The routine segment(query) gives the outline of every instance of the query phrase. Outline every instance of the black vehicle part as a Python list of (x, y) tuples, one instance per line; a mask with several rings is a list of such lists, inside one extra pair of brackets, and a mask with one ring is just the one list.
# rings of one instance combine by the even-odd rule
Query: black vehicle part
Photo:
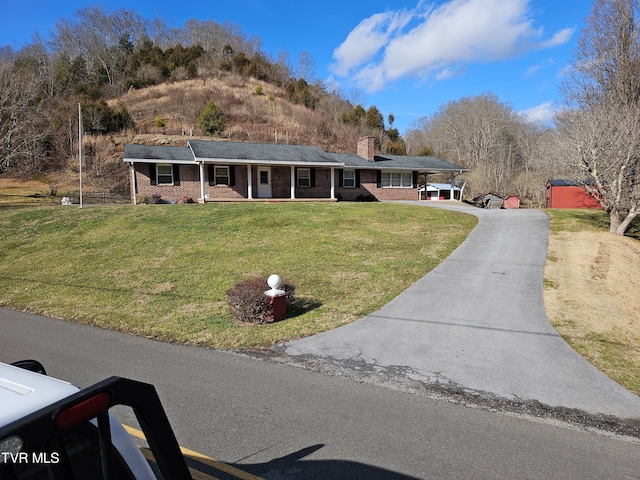
[(13, 436), (21, 437), (25, 451), (46, 442), (53, 442), (62, 432), (90, 419), (97, 418), (102, 442), (107, 447), (103, 449), (103, 478), (113, 478), (113, 453), (106, 413), (113, 405), (124, 405), (132, 408), (145, 435), (164, 480), (193, 480), (154, 386), (149, 384), (119, 377), (111, 377), (9, 424), (0, 428), (0, 441)]
[(18, 361), (11, 363), (11, 365), (33, 372), (41, 374), (46, 375), (46, 372), (44, 367), (41, 363), (36, 360), (29, 359), (25, 360)]

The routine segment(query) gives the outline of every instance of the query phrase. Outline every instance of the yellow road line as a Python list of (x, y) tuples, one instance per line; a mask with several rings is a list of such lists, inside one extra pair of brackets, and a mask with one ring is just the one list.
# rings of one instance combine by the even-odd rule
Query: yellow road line
[[(216, 478), (199, 471), (189, 466), (189, 470), (193, 479), (194, 480), (220, 480)], [(156, 461), (153, 454), (150, 450), (146, 448), (140, 447), (141, 452), (147, 460), (155, 463)]]
[[(220, 461), (183, 447), (180, 447), (181, 452), (186, 456), (212, 467), (218, 470), (234, 476), (242, 480), (262, 480), (261, 478)], [(126, 425), (123, 425), (126, 431), (132, 436), (147, 441), (142, 431)], [(199, 478), (207, 479), (213, 477), (207, 476)], [(194, 479), (199, 480), (198, 478), (194, 477)], [(202, 472), (196, 472), (200, 474)]]

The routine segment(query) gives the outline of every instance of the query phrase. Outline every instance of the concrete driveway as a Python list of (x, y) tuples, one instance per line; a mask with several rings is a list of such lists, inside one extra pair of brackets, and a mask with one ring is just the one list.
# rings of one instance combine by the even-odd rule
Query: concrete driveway
[[(444, 202), (435, 206), (463, 211), (478, 216), (479, 222), (466, 241), (439, 266), (378, 311), (352, 324), (315, 336), (279, 345), (276, 350), (285, 354), (292, 362), (329, 372), (416, 390), (422, 387), (514, 404), (542, 405), (544, 409), (562, 410), (571, 409), (595, 418), (613, 416), (638, 425), (640, 421), (640, 399), (600, 372), (571, 349), (551, 326), (546, 316), (543, 303), (543, 279), (549, 229), (549, 218), (539, 210), (485, 210)], [(432, 208), (421, 202), (417, 208)]]

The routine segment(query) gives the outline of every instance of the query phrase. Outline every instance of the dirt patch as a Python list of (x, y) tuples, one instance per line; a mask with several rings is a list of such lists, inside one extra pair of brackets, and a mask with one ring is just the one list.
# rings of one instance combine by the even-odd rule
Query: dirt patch
[(545, 270), (545, 308), (550, 321), (572, 346), (598, 368), (636, 393), (640, 392), (640, 241), (606, 232), (579, 231), (550, 235), (549, 242), (548, 260)]

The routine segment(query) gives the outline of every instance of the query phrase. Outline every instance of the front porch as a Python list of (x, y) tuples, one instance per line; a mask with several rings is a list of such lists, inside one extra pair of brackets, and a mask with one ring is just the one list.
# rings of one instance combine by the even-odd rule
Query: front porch
[(200, 194), (199, 198), (204, 202), (289, 201), (336, 201), (335, 167), (315, 167), (288, 165), (236, 164), (222, 164), (201, 162), (199, 166)]
[(273, 203), (296, 202), (337, 202), (337, 199), (325, 198), (254, 198), (250, 199), (246, 198), (206, 198), (204, 203), (213, 203), (217, 202), (222, 203), (230, 203), (234, 202), (239, 203)]

